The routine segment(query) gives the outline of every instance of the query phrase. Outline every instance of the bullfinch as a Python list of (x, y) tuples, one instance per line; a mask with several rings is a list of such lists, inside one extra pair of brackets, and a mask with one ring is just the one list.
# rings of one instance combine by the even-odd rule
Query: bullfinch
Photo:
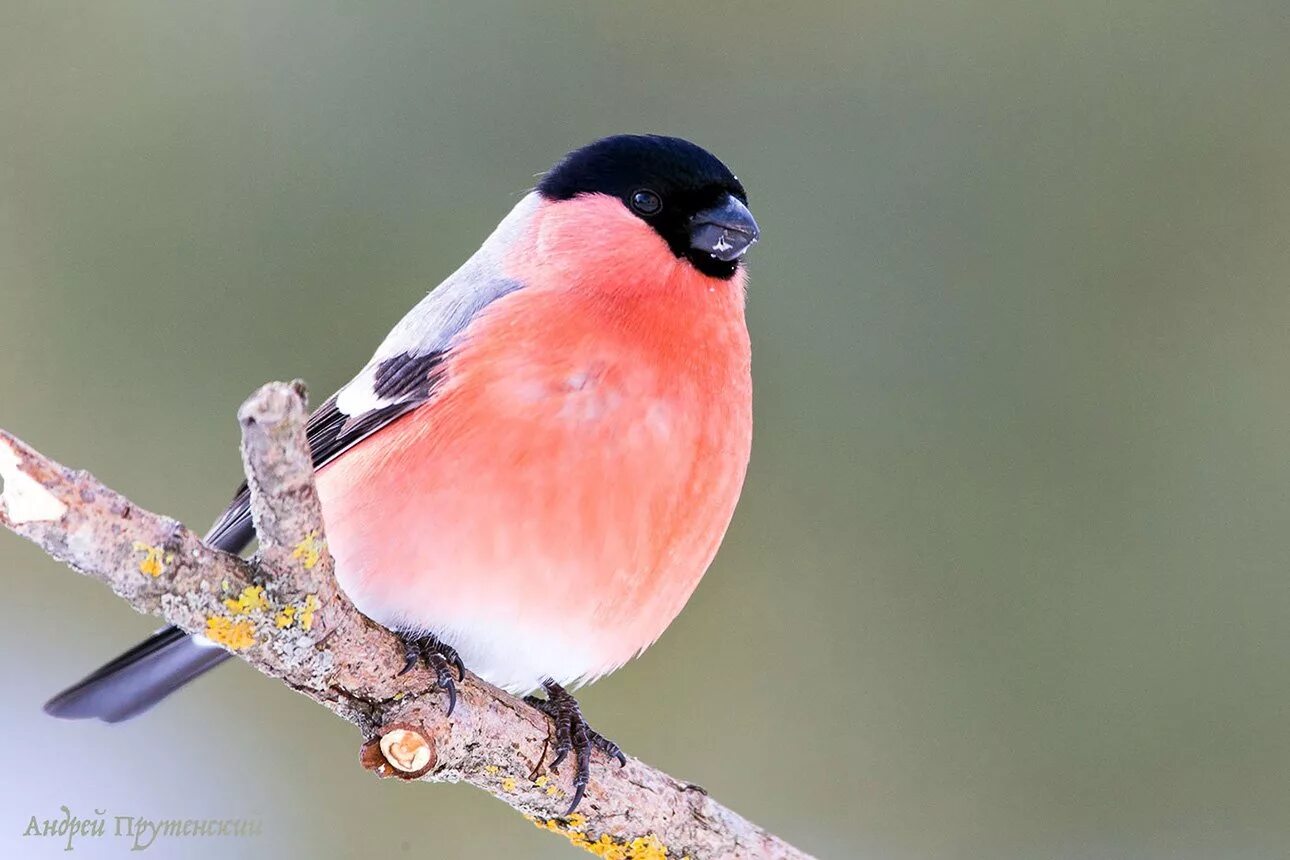
[[(399, 321), (357, 375), (311, 414), (307, 431), (337, 581), (361, 612), (402, 636), (408, 668), (424, 660), (455, 705), (454, 671), (462, 678), (465, 666), (490, 683), (519, 694), (544, 689), (546, 698), (528, 698), (553, 720), (555, 764), (573, 751), (577, 764), (573, 810), (584, 792), (593, 745), (626, 762), (618, 747), (588, 727), (567, 689), (614, 671), (654, 642), (684, 606), (712, 559), (732, 517), (749, 461), (752, 428), (749, 336), (745, 325), (745, 253), (760, 235), (741, 182), (718, 158), (685, 139), (652, 135), (619, 135), (596, 141), (565, 156), (524, 196), (471, 257)], [(170, 626), (47, 702), (50, 715), (117, 722), (135, 716), (231, 655), (211, 643)], [(204, 538), (213, 547), (240, 553), (254, 536), (245, 487)]]

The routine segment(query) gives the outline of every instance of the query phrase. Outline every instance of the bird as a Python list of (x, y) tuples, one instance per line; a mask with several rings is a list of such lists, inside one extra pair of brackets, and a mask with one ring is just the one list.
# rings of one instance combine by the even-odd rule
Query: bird
[[(745, 319), (746, 252), (761, 237), (742, 182), (714, 154), (680, 137), (620, 133), (565, 154), (519, 201), (468, 260), (425, 296), (393, 327), (360, 371), (308, 417), (307, 430), (327, 539), (338, 583), (359, 611), (400, 636), (406, 671), (422, 661), (445, 691), (451, 715), (465, 670), (534, 704), (552, 721), (553, 768), (573, 752), (576, 765), (571, 813), (585, 794), (593, 747), (626, 764), (621, 748), (589, 727), (571, 690), (616, 670), (653, 644), (683, 608), (712, 561), (732, 519), (749, 463), (753, 427), (750, 341)], [(55, 717), (116, 722), (135, 717), (231, 655), (210, 641), (168, 626), (46, 702), (45, 711)], [(245, 483), (203, 539), (210, 547), (241, 553), (255, 536)]]

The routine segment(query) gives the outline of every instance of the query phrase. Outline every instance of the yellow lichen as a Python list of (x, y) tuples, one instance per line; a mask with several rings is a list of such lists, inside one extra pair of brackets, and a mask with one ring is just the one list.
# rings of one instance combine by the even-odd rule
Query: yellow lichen
[(253, 626), (250, 621), (245, 619), (236, 621), (225, 617), (213, 616), (207, 619), (206, 637), (233, 650), (242, 650), (251, 646), (255, 642)]
[(565, 836), (572, 844), (606, 860), (666, 860), (669, 850), (654, 833), (619, 841), (606, 834), (601, 834), (598, 839), (593, 840), (580, 829), (586, 825), (586, 818), (580, 815), (572, 815), (564, 821), (553, 818), (544, 820), (529, 817), (537, 827)]
[(275, 620), (276, 627), (280, 629), (288, 627), (292, 624), (295, 618), (296, 608), (294, 605), (287, 605), (276, 615)]
[[(140, 562), (139, 569), (141, 573), (154, 577), (160, 576), (165, 571), (165, 561), (163, 557), (163, 548), (136, 541), (133, 545), (134, 551), (146, 553), (144, 557)], [(166, 560), (173, 560), (173, 556), (167, 556)]]
[(504, 791), (508, 793), (512, 793), (516, 791), (517, 785), (516, 780), (512, 777), (508, 776), (503, 779), (501, 786)]
[[(552, 797), (557, 797), (563, 795), (563, 791), (555, 783), (551, 782), (549, 776), (545, 775), (541, 775), (534, 780), (534, 785), (539, 788), (545, 788), (545, 795)], [(576, 815), (569, 818), (570, 823), (576, 818), (582, 818)]]
[(491, 775), (496, 775), (499, 771), (498, 766), (494, 765), (486, 765), (484, 768), (485, 772)]
[(325, 545), (324, 541), (320, 540), (318, 531), (314, 530), (304, 537), (293, 549), (292, 558), (300, 559), (304, 568), (309, 571), (318, 563)]
[(262, 611), (268, 608), (269, 604), (264, 594), (264, 588), (260, 586), (246, 586), (237, 598), (228, 598), (223, 601), (226, 607), (235, 615), (241, 615), (256, 611)]
[(299, 609), (297, 616), (301, 628), (307, 632), (311, 629), (314, 617), (314, 613), (320, 608), (321, 604), (319, 600), (315, 594), (308, 594)]

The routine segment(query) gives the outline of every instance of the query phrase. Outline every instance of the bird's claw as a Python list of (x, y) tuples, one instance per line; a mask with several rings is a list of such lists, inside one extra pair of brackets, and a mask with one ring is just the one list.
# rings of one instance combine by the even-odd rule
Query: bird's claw
[(545, 681), (543, 686), (547, 694), (546, 700), (529, 695), (525, 700), (551, 719), (554, 757), (549, 767), (552, 772), (558, 772), (557, 768), (571, 752), (575, 755), (576, 769), (573, 780), (574, 795), (565, 815), (573, 814), (583, 798), (590, 776), (590, 764), (592, 749), (598, 749), (618, 761), (621, 767), (626, 765), (627, 759), (619, 746), (591, 728), (583, 717), (576, 699), (555, 681)]
[(455, 649), (441, 642), (432, 635), (406, 635), (402, 637), (404, 646), (405, 665), (399, 673), (401, 675), (409, 671), (419, 662), (424, 662), (429, 670), (435, 674), (437, 686), (444, 690), (448, 696), (447, 716), (452, 716), (457, 701), (456, 684), (452, 676), (452, 670), (457, 669), (458, 681), (464, 680), (465, 670), (464, 664)]

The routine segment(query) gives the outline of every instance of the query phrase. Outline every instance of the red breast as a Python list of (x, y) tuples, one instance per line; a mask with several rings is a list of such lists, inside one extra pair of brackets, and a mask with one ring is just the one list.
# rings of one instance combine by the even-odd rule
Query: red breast
[(384, 624), (436, 630), (480, 676), (511, 689), (530, 689), (544, 674), (566, 682), (595, 677), (621, 665), (655, 640), (683, 606), (711, 561), (730, 520), (748, 463), (752, 428), (749, 342), (744, 320), (744, 277), (712, 279), (673, 255), (657, 234), (610, 197), (590, 196), (541, 204), (501, 264), (523, 287), (493, 303), (465, 329), (444, 363), (444, 382), (431, 400), (351, 450), (320, 472), (319, 487), (340, 582), (362, 610)]

